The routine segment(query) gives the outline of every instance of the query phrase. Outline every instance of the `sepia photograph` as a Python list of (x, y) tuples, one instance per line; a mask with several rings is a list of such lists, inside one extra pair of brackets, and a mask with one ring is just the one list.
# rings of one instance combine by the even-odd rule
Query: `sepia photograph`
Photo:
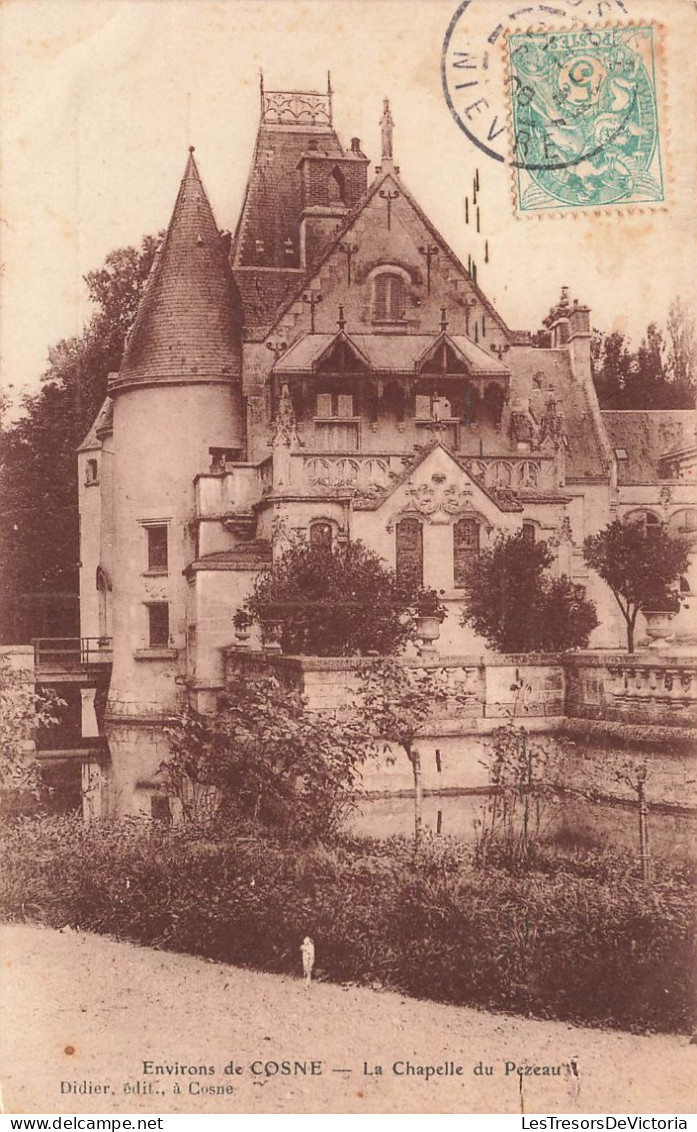
[(0, 10), (0, 1073), (5, 1114), (136, 1115), (146, 1129), (178, 1114), (538, 1114), (661, 1115), (639, 1126), (683, 1130), (697, 1103), (697, 635), (697, 6), (686, 0), (234, 0), (5, 0)]

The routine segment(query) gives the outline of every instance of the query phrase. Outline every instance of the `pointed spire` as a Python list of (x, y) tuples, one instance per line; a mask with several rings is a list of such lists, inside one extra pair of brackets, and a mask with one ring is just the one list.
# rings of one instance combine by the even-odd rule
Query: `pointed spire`
[(187, 162), (168, 229), (155, 258), (126, 347), (119, 376), (113, 386), (136, 382), (225, 380), (238, 376), (241, 368), (240, 301), (229, 267), (223, 241), (203, 186), (194, 156), (194, 147), (190, 145)]

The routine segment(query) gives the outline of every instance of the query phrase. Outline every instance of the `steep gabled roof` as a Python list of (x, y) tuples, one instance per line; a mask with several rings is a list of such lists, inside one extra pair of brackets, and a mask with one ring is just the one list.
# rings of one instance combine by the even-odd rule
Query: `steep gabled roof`
[(107, 396), (102, 404), (96, 417), (92, 425), (85, 438), (77, 449), (78, 452), (95, 449), (99, 450), (102, 446), (102, 441), (99, 434), (104, 430), (111, 430), (113, 419), (113, 402), (111, 397)]
[(272, 327), (279, 323), (292, 306), (301, 299), (311, 280), (319, 276), (322, 267), (334, 253), (339, 243), (345, 239), (366, 207), (390, 180), (398, 187), (401, 195), (410, 205), (432, 238), (442, 250), (454, 268), (469, 280), (472, 291), (477, 297), (489, 317), (501, 327), (507, 338), (511, 340), (514, 334), (496, 309), (474, 281), (465, 267), (445, 239), (436, 228), (405, 185), (392, 163), (382, 173), (375, 178), (363, 197), (348, 214), (344, 222), (337, 230), (323, 255), (303, 276), (297, 287), (278, 310), (272, 324), (262, 336), (271, 331)]
[(696, 418), (695, 410), (602, 410), (602, 417), (616, 455), (618, 450), (626, 452), (626, 457), (617, 458), (618, 479), (621, 484), (636, 483), (652, 483), (662, 478), (660, 463), (662, 458), (681, 445), (686, 447), (694, 442)]
[(197, 381), (237, 377), (242, 369), (239, 324), (239, 298), (230, 270), (225, 249), (191, 150), (168, 229), (154, 261), (133, 327), (128, 338), (120, 373), (111, 386), (113, 390), (132, 383), (167, 381)]
[(328, 157), (342, 158), (346, 155), (332, 126), (287, 128), (262, 123), (259, 127), (250, 174), (240, 217), (233, 241), (232, 262), (234, 269), (251, 268), (296, 269), (300, 267), (300, 218), (302, 210), (302, 181), (298, 168), (301, 158), (309, 152)]
[(569, 480), (608, 480), (609, 471), (603, 446), (602, 425), (591, 401), (594, 391), (575, 377), (572, 371), (568, 349), (535, 348), (519, 351), (511, 368), (511, 399), (526, 398), (530, 400), (530, 407), (537, 420), (541, 418), (548, 396), (552, 393), (564, 417), (568, 444), (566, 451), (566, 475)]

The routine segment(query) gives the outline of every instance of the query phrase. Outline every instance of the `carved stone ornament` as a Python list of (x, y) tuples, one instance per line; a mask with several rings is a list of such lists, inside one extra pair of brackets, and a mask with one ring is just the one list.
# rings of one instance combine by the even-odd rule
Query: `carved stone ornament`
[(264, 124), (294, 126), (331, 126), (331, 100), (329, 94), (286, 92), (265, 92), (263, 96), (262, 119)]
[[(456, 515), (472, 506), (470, 502), (473, 492), (469, 487), (461, 488), (454, 484), (436, 482), (429, 484), (408, 485), (405, 492), (407, 499), (400, 513), (420, 514), (426, 517), (441, 516), (447, 521), (447, 517)], [(386, 526), (389, 531), (393, 528), (393, 521)]]
[(283, 445), (290, 447), (304, 446), (304, 442), (300, 439), (294, 410), (288, 384), (284, 383), (281, 390), (278, 408), (273, 427), (274, 429), (271, 441), (272, 446)]
[(565, 546), (574, 546), (573, 534), (569, 517), (565, 515), (554, 534), (547, 540), (549, 544), (554, 547)]
[(555, 397), (550, 394), (547, 401), (544, 413), (539, 424), (533, 447), (540, 449), (545, 445), (555, 450), (568, 447), (568, 438), (565, 428), (564, 414), (559, 409)]

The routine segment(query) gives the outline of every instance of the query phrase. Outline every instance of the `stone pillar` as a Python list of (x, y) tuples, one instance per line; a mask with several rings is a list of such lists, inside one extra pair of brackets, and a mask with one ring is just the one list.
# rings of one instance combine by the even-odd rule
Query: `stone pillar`
[(94, 737), (99, 736), (100, 732), (95, 707), (95, 700), (97, 689), (94, 687), (85, 687), (80, 689), (81, 701), (81, 734), (83, 738)]
[(108, 815), (108, 770), (104, 761), (96, 758), (91, 758), (84, 761), (81, 768), (82, 802), (83, 820), (87, 823)]

